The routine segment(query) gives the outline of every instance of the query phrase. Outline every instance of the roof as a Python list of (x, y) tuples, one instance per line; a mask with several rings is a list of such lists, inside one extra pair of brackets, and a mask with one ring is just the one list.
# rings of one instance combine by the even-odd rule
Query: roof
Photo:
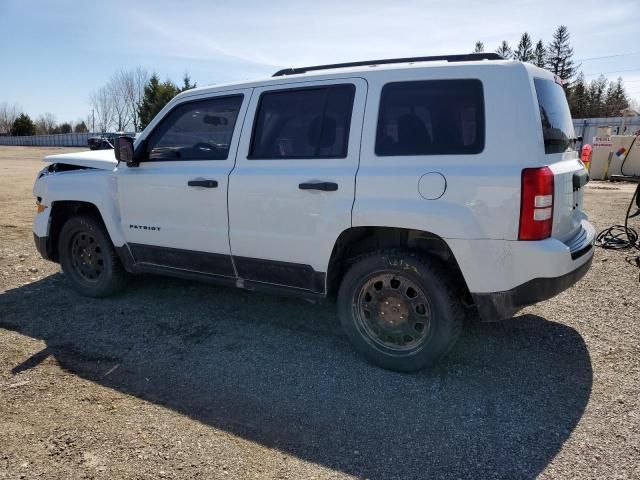
[[(522, 65), (523, 63), (518, 61), (498, 59), (478, 59), (449, 61), (440, 57), (417, 57), (402, 59), (394, 59), (326, 65), (315, 67), (289, 68), (276, 72), (277, 76), (219, 84), (215, 84), (198, 87), (181, 93), (178, 97), (188, 96), (222, 90), (229, 90), (235, 88), (250, 88), (268, 85), (284, 83), (289, 79), (321, 79), (348, 75), (367, 74), (392, 70), (413, 69), (426, 69), (448, 67), (491, 66)], [(436, 60), (420, 60), (423, 58), (439, 58)], [(448, 56), (451, 57), (470, 57), (473, 54), (462, 56)]]

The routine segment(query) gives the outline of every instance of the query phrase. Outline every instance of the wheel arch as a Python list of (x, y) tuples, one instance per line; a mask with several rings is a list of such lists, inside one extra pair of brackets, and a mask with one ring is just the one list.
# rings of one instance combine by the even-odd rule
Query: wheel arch
[(378, 250), (397, 248), (418, 252), (429, 257), (436, 258), (450, 273), (463, 299), (463, 303), (469, 305), (473, 302), (466, 282), (453, 252), (445, 240), (436, 234), (428, 231), (393, 227), (369, 226), (358, 226), (349, 228), (341, 232), (334, 245), (330, 258), (327, 273), (327, 292), (329, 296), (335, 297), (341, 281), (349, 267), (362, 255)]
[(103, 217), (98, 207), (93, 203), (84, 201), (70, 200), (52, 201), (48, 236), (51, 242), (50, 249), (51, 259), (59, 263), (59, 237), (63, 226), (70, 217), (81, 215), (88, 215), (95, 218), (105, 225)]

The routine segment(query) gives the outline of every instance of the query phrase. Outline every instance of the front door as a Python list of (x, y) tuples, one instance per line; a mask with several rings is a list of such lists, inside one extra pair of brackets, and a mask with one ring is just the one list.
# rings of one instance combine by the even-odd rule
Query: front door
[(229, 199), (230, 237), (232, 255), (239, 277), (245, 280), (279, 285), (317, 292), (324, 292), (328, 262), (335, 241), (341, 232), (351, 226), (351, 212), (354, 199), (355, 174), (358, 166), (361, 133), (366, 95), (366, 82), (358, 77), (323, 81), (284, 84), (254, 89), (240, 143), (236, 165), (230, 176)]
[(228, 177), (234, 165), (241, 125), (252, 90), (238, 90), (212, 95), (189, 98), (173, 107), (136, 147), (145, 149), (139, 167), (120, 166), (117, 175), (122, 226), (127, 243), (136, 262), (140, 264), (224, 276), (235, 276), (229, 251), (227, 201)]

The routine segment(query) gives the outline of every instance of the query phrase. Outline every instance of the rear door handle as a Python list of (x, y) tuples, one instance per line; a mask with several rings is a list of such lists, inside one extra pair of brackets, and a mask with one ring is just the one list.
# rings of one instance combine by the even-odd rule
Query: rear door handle
[(218, 182), (215, 180), (197, 179), (193, 179), (195, 180), (189, 180), (188, 182), (188, 186), (193, 187), (215, 188), (219, 187), (218, 186)]
[(298, 184), (301, 190), (310, 190), (331, 191), (338, 191), (338, 184), (333, 182), (306, 182)]

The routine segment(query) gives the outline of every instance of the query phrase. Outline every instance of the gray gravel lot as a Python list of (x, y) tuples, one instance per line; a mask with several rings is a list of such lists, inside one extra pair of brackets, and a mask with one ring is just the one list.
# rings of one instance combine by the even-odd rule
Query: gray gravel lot
[[(57, 265), (39, 259), (33, 246), (30, 223), (35, 208), (29, 191), (44, 149), (0, 147), (0, 478), (394, 478), (640, 478), (640, 309), (638, 269), (625, 262), (625, 253), (598, 250), (592, 269), (581, 283), (551, 300), (529, 308), (515, 320), (492, 324), (467, 323), (460, 342), (437, 369), (408, 375), (388, 372), (369, 365), (351, 350), (330, 304), (311, 305), (301, 301), (152, 276), (139, 276), (125, 293), (102, 301), (79, 297), (69, 289)], [(586, 207), (597, 228), (622, 220), (633, 186), (593, 182), (587, 188)]]

